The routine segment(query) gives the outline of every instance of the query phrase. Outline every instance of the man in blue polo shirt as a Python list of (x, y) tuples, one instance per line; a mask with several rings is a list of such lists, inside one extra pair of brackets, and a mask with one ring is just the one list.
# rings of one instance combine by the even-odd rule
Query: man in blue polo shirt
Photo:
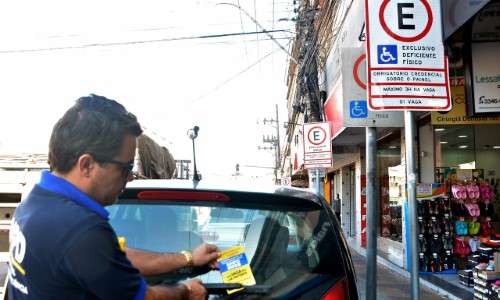
[(16, 209), (10, 234), (10, 260), (8, 274), (8, 293), (10, 299), (204, 299), (208, 294), (198, 278), (176, 286), (147, 286), (142, 275), (153, 275), (171, 272), (187, 266), (200, 266), (207, 265), (211, 268), (219, 268), (216, 261), (221, 252), (215, 245), (203, 244), (192, 251), (184, 251), (180, 254), (159, 254), (128, 248), (125, 252), (121, 250), (115, 233), (108, 221), (108, 214), (104, 207), (115, 203), (128, 182), (133, 180), (132, 171), (138, 137), (143, 132), (135, 116), (116, 101), (92, 94), (79, 99), (54, 126), (49, 145), (49, 159), (50, 171), (43, 171), (40, 181)]

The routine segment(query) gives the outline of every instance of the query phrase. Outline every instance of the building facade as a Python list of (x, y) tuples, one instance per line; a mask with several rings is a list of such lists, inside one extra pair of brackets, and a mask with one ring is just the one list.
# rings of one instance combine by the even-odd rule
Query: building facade
[[(345, 235), (355, 238), (359, 247), (366, 247), (366, 212), (367, 156), (376, 155), (376, 199), (369, 199), (376, 205), (377, 247), (391, 262), (402, 268), (409, 269), (410, 256), (420, 253), (409, 253), (407, 182), (407, 155), (404, 116), (402, 111), (384, 111), (367, 118), (373, 125), (369, 126), (355, 119), (354, 107), (347, 105), (355, 97), (366, 96), (366, 62), (363, 58), (367, 46), (366, 42), (365, 1), (326, 1), (300, 1), (297, 24), (297, 36), (291, 52), (298, 62), (290, 62), (288, 80), (288, 100), (289, 118), (282, 170), (283, 176), (291, 176), (293, 187), (313, 187), (310, 170), (304, 169), (304, 134), (301, 124), (313, 122), (329, 122), (331, 127), (333, 166), (325, 170), (321, 192), (329, 202), (339, 194), (341, 201), (341, 224)], [(440, 18), (443, 30), (443, 47), (449, 63), (449, 86), (452, 108), (448, 111), (412, 111), (414, 131), (414, 161), (416, 168), (416, 182), (424, 187), (438, 188), (438, 194), (417, 195), (418, 205), (434, 205), (436, 214), (422, 212), (421, 218), (430, 225), (437, 218), (444, 239), (443, 218), (447, 215), (450, 221), (457, 221), (459, 216), (445, 209), (458, 201), (451, 192), (454, 185), (490, 185), (494, 193), (489, 200), (495, 209), (490, 219), (500, 234), (500, 201), (498, 185), (500, 180), (500, 109), (500, 64), (496, 54), (500, 49), (500, 1), (442, 0)], [(376, 127), (376, 152), (367, 153), (367, 127)], [(477, 235), (469, 233), (465, 235), (450, 229), (450, 237), (468, 241)], [(484, 200), (480, 197), (465, 201), (483, 204)], [(471, 223), (474, 217), (469, 214), (464, 220)], [(484, 216), (478, 216), (477, 221), (482, 222), (486, 220)], [(449, 201), (444, 204), (437, 204), (442, 199)], [(425, 255), (434, 255), (428, 250)]]

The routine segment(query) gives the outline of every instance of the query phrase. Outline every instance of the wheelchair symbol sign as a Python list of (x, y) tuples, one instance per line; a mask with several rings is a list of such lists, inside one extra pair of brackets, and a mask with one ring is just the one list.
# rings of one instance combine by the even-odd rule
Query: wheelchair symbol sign
[(398, 64), (397, 45), (378, 45), (377, 47), (377, 51), (378, 63), (381, 64)]
[(350, 102), (350, 117), (353, 118), (367, 118), (368, 116), (368, 112), (367, 101), (363, 100), (354, 100)]

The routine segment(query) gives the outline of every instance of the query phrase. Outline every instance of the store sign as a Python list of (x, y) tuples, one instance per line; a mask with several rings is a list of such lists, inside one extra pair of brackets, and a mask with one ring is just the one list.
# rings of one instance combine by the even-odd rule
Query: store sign
[(441, 17), (440, 0), (416, 0), (412, 1), (402, 0), (366, 0), (367, 39), (368, 89), (368, 98), (369, 110), (449, 110), (451, 106), (448, 75), (448, 61), (444, 54), (444, 48), (442, 42)]
[(474, 113), (500, 113), (500, 60), (498, 57), (500, 42), (487, 42), (485, 43), (474, 43), (471, 45), (473, 65), (472, 66), (472, 83), (474, 94)]
[(466, 22), (486, 4), (487, 4), (489, 0), (441, 0), (442, 6), (442, 15), (443, 23), (444, 39), (448, 38), (451, 35)]
[(472, 114), (476, 116), (482, 114), (492, 113), (496, 114), (500, 113), (500, 61), (498, 58), (498, 50), (500, 46), (500, 3), (495, 3), (482, 9), (476, 16), (472, 25), (471, 40), (471, 49), (472, 67), (471, 82), (473, 93), (473, 109)]
[(451, 93), (453, 101), (453, 106), (451, 110), (443, 112), (435, 111), (431, 112), (431, 121), (432, 125), (462, 125), (485, 124), (500, 124), (500, 116), (487, 116), (489, 115), (475, 117), (471, 117), (467, 116), (467, 113), (465, 101), (465, 90), (463, 85), (458, 86), (451, 86)]
[(500, 41), (500, 3), (494, 3), (489, 5), (480, 11), (476, 16), (473, 23), (472, 28), (471, 39), (473, 42), (484, 41)]
[(342, 65), (343, 117), (343, 126), (348, 127), (404, 127), (404, 121), (403, 112), (395, 111), (373, 111), (368, 109), (367, 93), (366, 88), (366, 52), (364, 48), (342, 48)]
[(430, 183), (432, 184), (417, 183), (416, 186), (416, 195), (417, 199), (433, 199), (431, 198), (441, 197), (445, 196), (447, 192), (446, 187), (443, 183)]
[(332, 167), (332, 147), (330, 125), (328, 122), (323, 122), (319, 123), (307, 123), (303, 125), (304, 135), (304, 167), (307, 169), (311, 169), (328, 168)]

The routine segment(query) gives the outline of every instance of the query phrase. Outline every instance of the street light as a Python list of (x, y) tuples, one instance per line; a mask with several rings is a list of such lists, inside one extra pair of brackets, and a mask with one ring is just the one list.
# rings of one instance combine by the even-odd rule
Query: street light
[(198, 126), (194, 126), (194, 128), (190, 129), (189, 129), (187, 133), (189, 138), (192, 139), (193, 153), (193, 160), (194, 170), (193, 181), (200, 181), (200, 179), (197, 170), (195, 152), (195, 139), (196, 139), (198, 135), (199, 128)]

